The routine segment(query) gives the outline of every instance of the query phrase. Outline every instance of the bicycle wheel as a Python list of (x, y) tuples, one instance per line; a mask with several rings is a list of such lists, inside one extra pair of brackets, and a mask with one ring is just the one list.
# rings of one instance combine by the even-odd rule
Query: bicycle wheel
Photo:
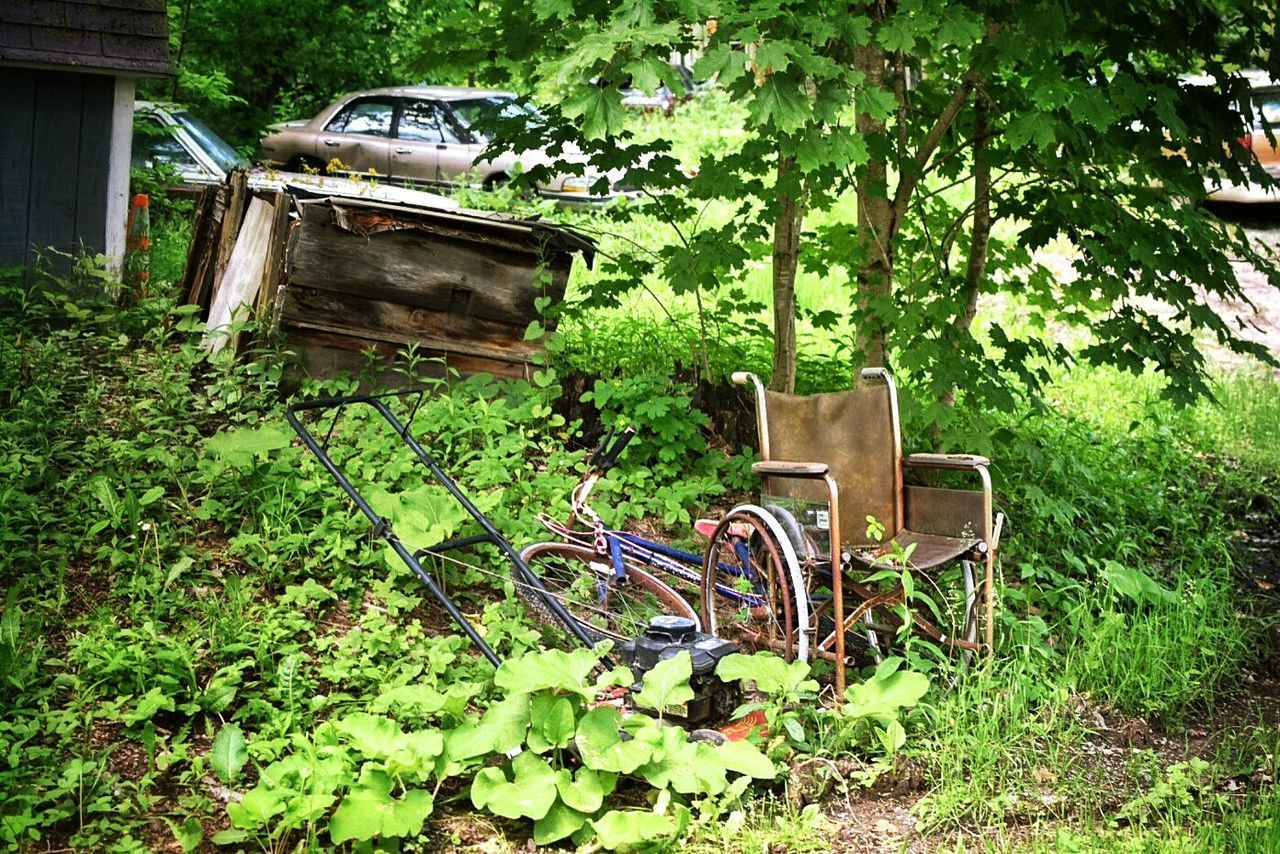
[(727, 515), (715, 529), (705, 555), (700, 586), (700, 599), (703, 630), (713, 635), (733, 640), (748, 648), (774, 650), (790, 662), (795, 656), (802, 626), (797, 622), (792, 576), (782, 556), (778, 540), (757, 513), (736, 510)]
[[(629, 559), (624, 558), (625, 581), (618, 583), (612, 563), (589, 548), (566, 543), (546, 542), (525, 547), (520, 556), (541, 581), (547, 592), (561, 604), (593, 643), (603, 640), (632, 640), (641, 634), (654, 616), (671, 615), (698, 620), (695, 610), (679, 593), (638, 566)], [(511, 572), (517, 595), (525, 604), (529, 614), (544, 624), (561, 626), (539, 591), (521, 577), (519, 570), (513, 566)]]

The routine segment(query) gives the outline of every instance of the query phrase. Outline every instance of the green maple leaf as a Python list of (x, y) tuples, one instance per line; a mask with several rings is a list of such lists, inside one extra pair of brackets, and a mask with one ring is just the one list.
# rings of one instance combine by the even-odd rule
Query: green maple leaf
[(1032, 143), (1037, 147), (1043, 149), (1053, 146), (1057, 142), (1052, 120), (1043, 113), (1036, 111), (1030, 111), (1015, 117), (1009, 124), (1006, 134), (1009, 144), (1016, 148)]
[(775, 74), (755, 89), (749, 108), (758, 123), (762, 125), (771, 123), (781, 132), (790, 133), (804, 126), (810, 107), (808, 98), (796, 83), (783, 75)]
[(790, 46), (787, 42), (773, 41), (766, 41), (757, 48), (756, 55), (756, 64), (763, 69), (768, 68), (773, 73), (784, 71), (790, 63)]
[(965, 47), (977, 42), (983, 36), (983, 27), (980, 19), (966, 10), (948, 9), (939, 24), (938, 39), (942, 44), (948, 44)]
[(583, 136), (588, 139), (599, 139), (619, 132), (626, 121), (626, 112), (623, 106), (621, 93), (616, 90), (593, 85), (582, 87), (562, 103), (562, 110), (565, 116), (571, 118), (580, 118)]
[(876, 39), (882, 47), (891, 52), (901, 51), (905, 53), (911, 53), (914, 48), (916, 37), (915, 25), (907, 15), (896, 15), (881, 26)]

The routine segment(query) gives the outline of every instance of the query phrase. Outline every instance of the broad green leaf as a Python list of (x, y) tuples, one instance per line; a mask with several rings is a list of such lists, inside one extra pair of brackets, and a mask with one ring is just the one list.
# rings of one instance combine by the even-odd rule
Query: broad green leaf
[(191, 852), (197, 850), (204, 838), (203, 827), (198, 819), (194, 817), (189, 817), (180, 824), (176, 820), (165, 818), (166, 822), (183, 852)]
[(896, 719), (897, 711), (901, 708), (913, 705), (928, 691), (929, 681), (926, 675), (910, 671), (898, 671), (884, 675), (878, 674), (862, 683), (849, 686), (845, 692), (847, 703), (841, 709), (842, 714), (854, 718), (872, 718), (885, 724)]
[(535, 845), (543, 846), (567, 838), (585, 825), (588, 819), (587, 815), (574, 809), (557, 800), (542, 818), (535, 820), (533, 838)]
[(608, 812), (602, 817), (591, 822), (591, 826), (595, 829), (600, 845), (609, 850), (636, 846), (670, 836), (676, 829), (676, 824), (671, 818), (651, 812), (615, 810)]
[(160, 710), (175, 711), (175, 700), (163, 689), (158, 687), (151, 689), (139, 699), (133, 711), (124, 716), (122, 720), (129, 727), (151, 719)]
[(758, 779), (773, 779), (778, 775), (778, 769), (761, 751), (747, 740), (729, 741), (715, 748), (718, 757), (727, 770)]
[(400, 747), (404, 734), (398, 724), (388, 717), (363, 713), (355, 713), (336, 722), (337, 729), (346, 736), (350, 744), (364, 756), (370, 759), (384, 759)]
[(620, 733), (622, 719), (618, 710), (611, 707), (603, 706), (589, 712), (579, 723), (576, 741), (583, 763), (588, 767), (596, 770), (629, 774), (650, 760), (653, 753), (653, 745), (638, 738), (624, 742)]
[(445, 733), (445, 753), (449, 761), (457, 762), (493, 753), (506, 753), (524, 743), (529, 723), (529, 713), (530, 703), (527, 695), (516, 694), (490, 706), (479, 723), (467, 723)]
[(683, 713), (685, 704), (696, 696), (689, 686), (689, 680), (692, 674), (692, 659), (688, 652), (682, 651), (676, 655), (660, 662), (643, 676), (643, 689), (632, 697), (636, 706), (657, 710), (660, 715), (672, 710), (678, 714)]
[(429, 685), (417, 683), (393, 687), (382, 691), (369, 707), (376, 712), (403, 711), (421, 715), (430, 715), (442, 710), (446, 704), (447, 696)]
[(217, 734), (212, 744), (209, 755), (210, 765), (224, 783), (234, 782), (248, 759), (248, 753), (246, 741), (240, 727), (234, 724), (223, 725)]
[(330, 819), (329, 828), (332, 841), (336, 845), (349, 840), (368, 840), (378, 837), (386, 838), (411, 836), (419, 833), (433, 809), (433, 799), (431, 793), (424, 790), (411, 790), (402, 798), (391, 797), (392, 782), (390, 776), (383, 771), (366, 764), (357, 783), (349, 792)]
[(808, 663), (798, 659), (789, 664), (773, 653), (761, 652), (751, 655), (737, 653), (724, 657), (717, 666), (716, 675), (724, 681), (745, 681), (754, 683), (759, 691), (769, 695), (790, 694), (797, 692), (816, 692), (819, 688), (817, 682), (808, 678), (810, 670)]
[(579, 768), (574, 776), (568, 769), (562, 769), (556, 772), (556, 787), (563, 802), (574, 809), (586, 813), (594, 813), (602, 807), (604, 797), (613, 791), (616, 784), (616, 774), (585, 768)]
[(220, 459), (237, 468), (246, 468), (252, 466), (254, 460), (262, 458), (271, 452), (287, 447), (292, 442), (293, 434), (291, 430), (273, 425), (264, 425), (259, 427), (244, 427), (219, 433), (206, 440), (204, 445), (206, 453), (215, 459)]
[(529, 734), (529, 748), (541, 754), (553, 749), (561, 749), (568, 746), (574, 735), (576, 724), (573, 705), (568, 698), (547, 694), (539, 694), (532, 700), (530, 715), (532, 725)]
[(889, 721), (885, 728), (877, 728), (877, 736), (886, 753), (891, 756), (897, 752), (906, 742), (906, 733), (901, 723), (897, 719)]
[(1126, 567), (1113, 560), (1106, 560), (1104, 566), (1104, 575), (1109, 586), (1118, 593), (1141, 604), (1170, 603), (1177, 603), (1177, 596), (1141, 570), (1133, 567)]
[(551, 650), (530, 652), (522, 656), (504, 661), (495, 674), (494, 682), (510, 694), (532, 694), (539, 691), (547, 690), (578, 694), (585, 699), (592, 699), (595, 693), (586, 680), (599, 661), (599, 656), (589, 649), (577, 648), (570, 652)]
[(652, 761), (638, 770), (639, 774), (655, 788), (663, 789), (668, 788), (683, 794), (718, 795), (727, 788), (726, 770), (714, 748), (707, 744), (689, 742), (685, 731), (677, 727), (664, 727), (660, 729), (661, 739)]
[(539, 819), (545, 816), (557, 798), (556, 775), (543, 758), (526, 750), (518, 755), (511, 764), (513, 779), (510, 783), (500, 768), (483, 768), (473, 781), (471, 791), (471, 801), (477, 808), (486, 809), (497, 815), (512, 819), (525, 818)]
[(256, 829), (265, 825), (276, 815), (284, 811), (285, 807), (283, 793), (278, 790), (268, 789), (260, 785), (248, 791), (240, 801), (229, 803), (226, 810), (233, 827), (249, 830)]

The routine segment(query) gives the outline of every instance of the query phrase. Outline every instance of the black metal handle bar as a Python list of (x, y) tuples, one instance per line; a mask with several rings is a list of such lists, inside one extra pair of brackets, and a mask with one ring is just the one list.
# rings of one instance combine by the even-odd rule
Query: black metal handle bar
[[(383, 398), (404, 396), (422, 391), (406, 391), (380, 394), (325, 398), (293, 404), (286, 410), (286, 418), (303, 442), (374, 526), (375, 533), (383, 538), (421, 581), (482, 654), (496, 667), (502, 661), (420, 563), (419, 555), (438, 554), (451, 549), (487, 542), (497, 546), (527, 584), (534, 589), (564, 628), (588, 648), (593, 645), (582, 628), (546, 588), (511, 545), (417, 441), (384, 402)], [(299, 413), (314, 410), (344, 409), (353, 405), (370, 405), (379, 413), (434, 477), (460, 504), (483, 530), (485, 534), (452, 540), (411, 553), (392, 530), (391, 525), (374, 510), (300, 420)], [(606, 657), (606, 666), (613, 666)]]

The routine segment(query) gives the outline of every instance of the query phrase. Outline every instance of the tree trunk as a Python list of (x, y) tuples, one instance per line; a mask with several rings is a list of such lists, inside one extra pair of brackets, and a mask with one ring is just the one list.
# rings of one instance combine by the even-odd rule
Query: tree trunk
[[(983, 93), (979, 92), (975, 102), (973, 155), (974, 195), (972, 233), (961, 299), (961, 308), (952, 321), (953, 328), (962, 335), (967, 334), (976, 316), (978, 299), (988, 257), (992, 222), (990, 206), (991, 172), (987, 151), (989, 132), (989, 105)], [(940, 394), (940, 402), (947, 407), (954, 406), (957, 390), (953, 385)], [(940, 436), (935, 424), (934, 439), (937, 446)]]
[[(774, 329), (774, 356), (770, 389), (790, 394), (794, 392), (797, 360), (795, 320), (796, 312), (795, 287), (798, 264), (799, 240), (803, 215), (803, 197), (796, 199), (789, 192), (779, 192), (779, 212), (775, 223), (772, 262)], [(778, 185), (782, 186), (789, 172), (795, 168), (795, 158), (780, 153), (778, 163)]]
[[(862, 367), (885, 366), (887, 358), (885, 332), (881, 319), (870, 316), (874, 303), (879, 303), (888, 298), (892, 289), (892, 239), (894, 212), (887, 185), (887, 163), (883, 156), (876, 155), (867, 163), (865, 172), (857, 187), (858, 217), (858, 239), (862, 259), (856, 277), (858, 311), (857, 346), (862, 355)], [(865, 76), (865, 87), (882, 87), (885, 75), (885, 54), (882, 48), (869, 44), (858, 47), (855, 53), (855, 68)], [(860, 112), (855, 119), (858, 134), (867, 139), (885, 135), (885, 122)]]

